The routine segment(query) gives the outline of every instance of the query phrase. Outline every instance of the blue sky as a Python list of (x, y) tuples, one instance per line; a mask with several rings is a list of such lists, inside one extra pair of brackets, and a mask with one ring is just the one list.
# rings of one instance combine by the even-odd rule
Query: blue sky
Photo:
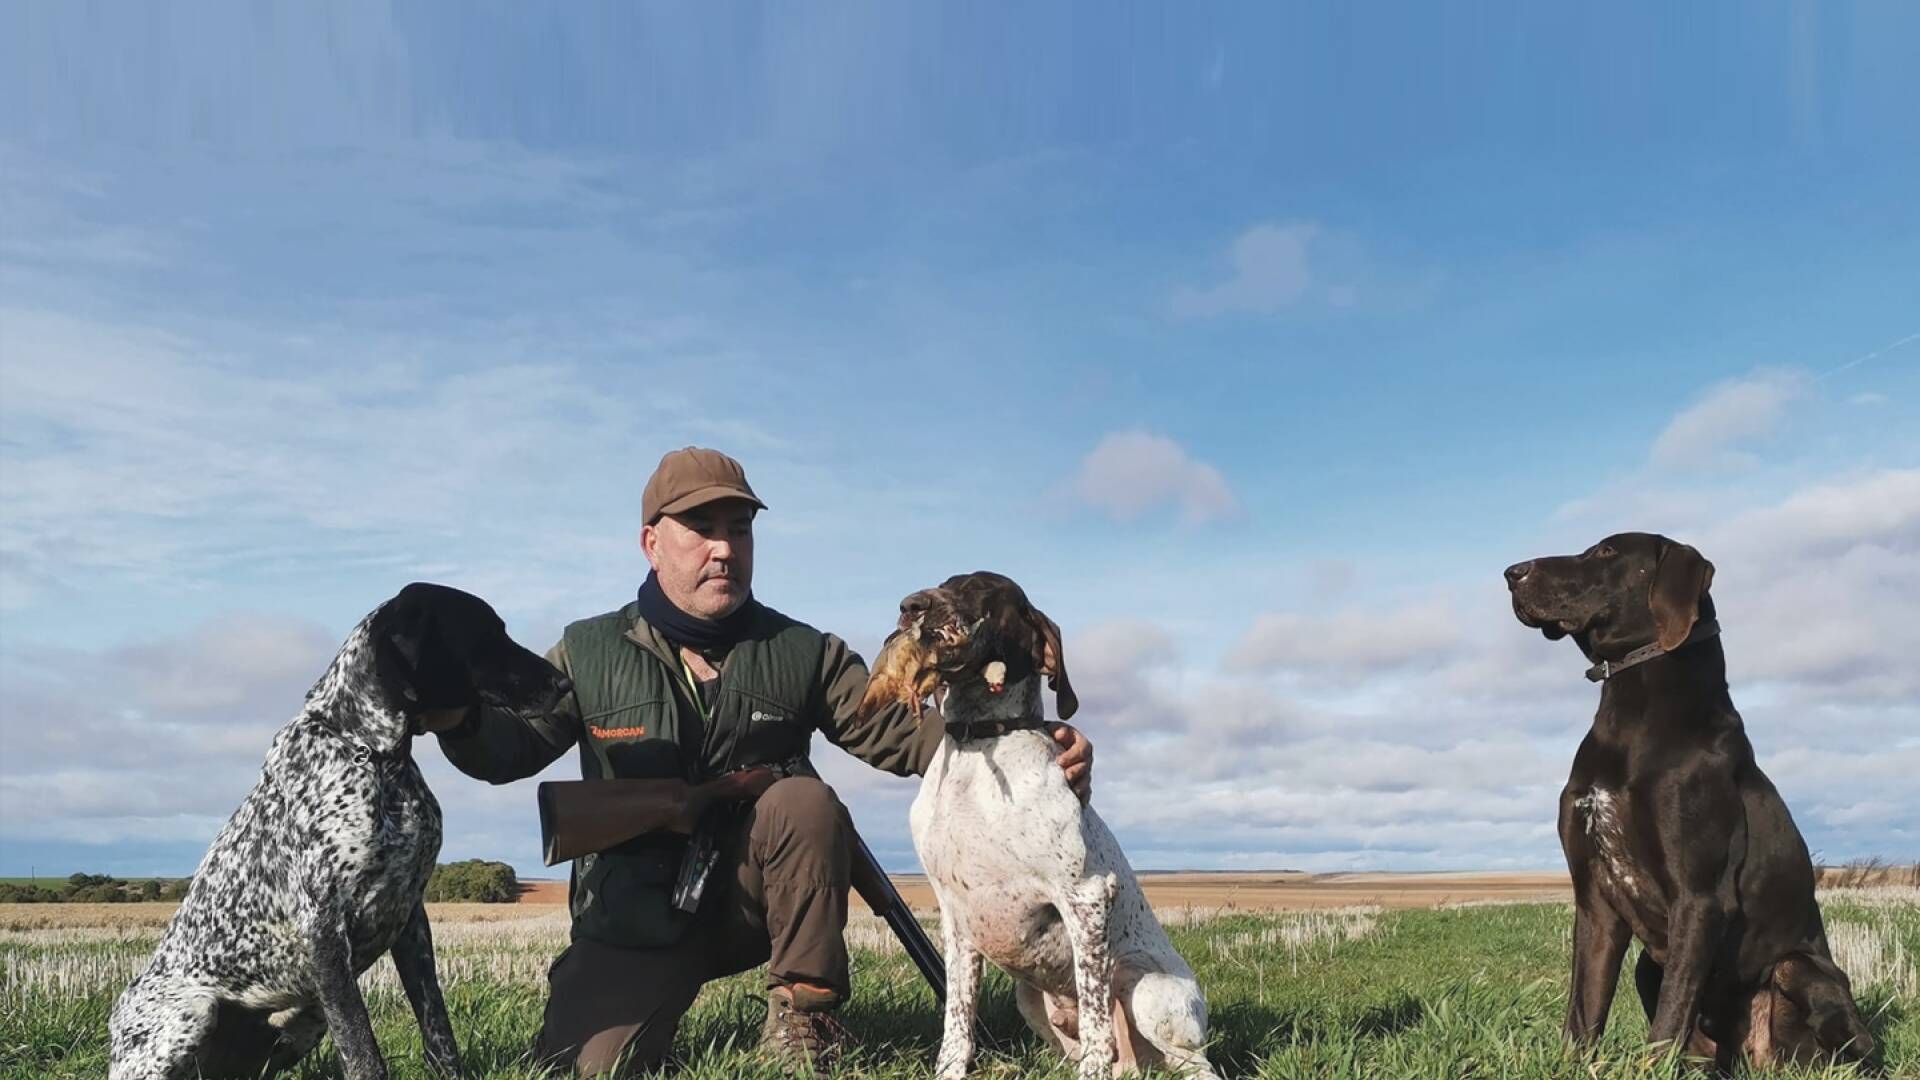
[[(62, 4), (0, 11), (0, 871), (186, 872), (253, 779), (267, 743), (353, 622), (409, 579), (436, 579), (484, 594), (530, 646), (625, 598), (644, 566), (633, 543), (642, 481), (663, 450), (699, 442), (740, 456), (763, 497), (758, 595), (871, 651), (901, 595), (964, 568), (1009, 571), (1061, 622), (1099, 756), (1097, 804), (1142, 867), (1470, 868), (1555, 866), (1551, 805), (1594, 700), (1578, 657), (1512, 622), (1498, 569), (1627, 527), (1673, 533), (1714, 558), (1735, 690), (1762, 760), (1822, 855), (1919, 857), (1920, 630), (1920, 254), (1920, 82), (1907, 55), (1920, 15), (1899, 5), (1478, 5), (1468, 15), (1386, 3), (1359, 10), (869, 5), (331, 5), (321, 10)], [(531, 782), (494, 791), (430, 764), (449, 822), (446, 853), (536, 865)], [(826, 750), (820, 754), (888, 863), (911, 866), (903, 809), (913, 790)]]

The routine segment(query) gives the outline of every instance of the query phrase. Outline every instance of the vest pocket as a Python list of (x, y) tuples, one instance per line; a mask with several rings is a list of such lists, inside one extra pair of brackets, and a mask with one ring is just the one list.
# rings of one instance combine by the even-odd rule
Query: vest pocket
[(728, 689), (725, 705), (731, 715), (738, 717), (736, 742), (729, 756), (735, 767), (783, 764), (807, 754), (812, 730), (801, 718), (801, 709), (791, 704), (745, 691)]
[(674, 944), (683, 937), (692, 917), (671, 907), (671, 893), (685, 845), (682, 840), (650, 843), (638, 850), (615, 850), (584, 856), (576, 863), (577, 884), (572, 905), (574, 935), (614, 946), (633, 948), (656, 948)]
[(650, 779), (686, 776), (684, 752), (678, 744), (678, 732), (670, 705), (661, 700), (603, 712), (584, 719), (583, 724), (594, 755), (600, 761), (603, 777)]

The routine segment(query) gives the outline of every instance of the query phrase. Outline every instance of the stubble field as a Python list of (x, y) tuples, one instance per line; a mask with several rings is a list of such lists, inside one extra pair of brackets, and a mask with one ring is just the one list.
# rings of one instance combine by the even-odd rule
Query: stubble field
[[(1148, 886), (1176, 944), (1196, 969), (1211, 1003), (1215, 1064), (1226, 1077), (1624, 1078), (1672, 1074), (1671, 1065), (1650, 1059), (1641, 1044), (1647, 1028), (1626, 978), (1605, 1041), (1591, 1057), (1572, 1057), (1560, 1044), (1571, 914), (1553, 882), (1505, 883), (1488, 897), (1434, 875), (1397, 889), (1353, 879), (1376, 903), (1291, 910), (1280, 882), (1216, 881), (1208, 893), (1189, 881), (1186, 894), (1216, 901), (1206, 905), (1172, 903), (1162, 881)], [(0, 906), (0, 1079), (93, 1078), (105, 1075), (105, 1021), (113, 998), (149, 956), (170, 904)], [(525, 1054), (540, 1020), (546, 967), (566, 942), (565, 911), (553, 904), (431, 906), (441, 972), (468, 1076), (489, 1080), (529, 1080), (540, 1075)], [(1835, 889), (1822, 895), (1830, 936), (1896, 1077), (1920, 1074), (1920, 888)], [(933, 998), (878, 920), (860, 911), (848, 932), (855, 952), (855, 994), (841, 1016), (862, 1041), (840, 1070), (847, 1077), (926, 1077), (940, 1036)], [(679, 1074), (699, 1078), (777, 1076), (750, 1055), (764, 1010), (759, 976), (751, 973), (710, 985), (682, 1026), (676, 1046)], [(1004, 977), (988, 979), (982, 1015), (994, 1041), (977, 1062), (976, 1074), (999, 1078), (1072, 1076), (1024, 1031)], [(396, 1078), (425, 1078), (418, 1034), (389, 962), (384, 959), (363, 979), (380, 1041)], [(341, 1076), (328, 1044), (291, 1075), (306, 1080)], [(1853, 1075), (1846, 1068), (1780, 1072), (1788, 1077)], [(1539, 897), (1507, 897), (1504, 889), (1539, 885)]]

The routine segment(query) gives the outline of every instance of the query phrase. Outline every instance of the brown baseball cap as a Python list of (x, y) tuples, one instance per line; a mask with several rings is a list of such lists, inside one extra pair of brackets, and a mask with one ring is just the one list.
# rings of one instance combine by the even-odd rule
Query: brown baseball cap
[(759, 509), (767, 508), (748, 485), (742, 466), (733, 458), (716, 450), (694, 447), (687, 447), (666, 453), (645, 486), (643, 497), (643, 522), (654, 525), (664, 514), (676, 513), (722, 499), (744, 499)]

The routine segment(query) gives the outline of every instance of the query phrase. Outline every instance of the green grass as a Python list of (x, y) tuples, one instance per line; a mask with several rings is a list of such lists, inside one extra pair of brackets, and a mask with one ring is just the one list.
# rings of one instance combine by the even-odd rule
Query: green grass
[[(1214, 1064), (1228, 1077), (1624, 1078), (1672, 1074), (1672, 1064), (1649, 1060), (1639, 1004), (1625, 978), (1606, 1039), (1590, 1057), (1573, 1056), (1561, 1044), (1571, 914), (1565, 905), (1541, 904), (1344, 916), (1229, 916), (1172, 927), (1172, 938), (1200, 974), (1212, 1011)], [(113, 996), (152, 948), (153, 931), (0, 931), (0, 1078), (97, 1078), (105, 1073), (105, 1021)], [(542, 1013), (544, 969), (565, 932), (556, 921), (436, 927), (452, 1018), (469, 1076), (492, 1080), (536, 1077), (525, 1055)], [(1828, 897), (1829, 926), (1850, 928), (1855, 956), (1856, 994), (1884, 1045), (1890, 1076), (1920, 1077), (1920, 999), (1913, 965), (1920, 956), (1920, 889)], [(933, 999), (904, 959), (868, 923), (855, 934), (855, 994), (841, 1016), (863, 1042), (841, 1071), (852, 1076), (903, 1078), (927, 1076), (940, 1035)], [(756, 1066), (749, 1053), (763, 1015), (759, 978), (751, 974), (712, 984), (683, 1023), (676, 1046), (683, 1076), (710, 1078), (778, 1075)], [(994, 972), (988, 980), (982, 1014), (995, 1042), (976, 1062), (976, 1074), (998, 1078), (1072, 1076), (1023, 1030), (1006, 980)], [(367, 982), (377, 1032), (396, 1078), (425, 1078), (417, 1030), (383, 960)], [(293, 1074), (307, 1080), (341, 1076), (328, 1045)], [(1781, 1071), (1786, 1077), (1850, 1077), (1850, 1070)]]

